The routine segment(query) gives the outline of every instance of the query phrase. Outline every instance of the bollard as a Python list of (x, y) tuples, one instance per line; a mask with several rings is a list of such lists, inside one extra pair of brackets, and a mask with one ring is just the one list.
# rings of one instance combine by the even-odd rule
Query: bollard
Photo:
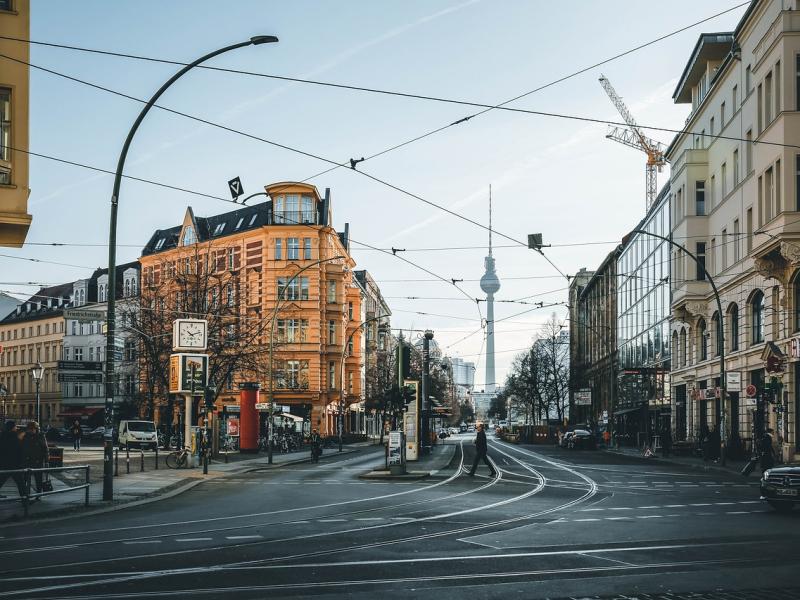
[(117, 476), (119, 475), (119, 459), (119, 447), (115, 448), (115, 466), (114, 475)]
[(126, 444), (126, 473), (130, 475), (130, 448), (128, 444)]
[(225, 454), (225, 462), (227, 465), (228, 461), (228, 451), (226, 447), (225, 451), (224, 456)]
[(87, 487), (85, 489), (85, 506), (89, 507), (89, 496), (90, 486), (89, 488), (90, 480), (90, 465), (86, 465), (86, 471), (85, 482)]
[(144, 472), (145, 471), (144, 458), (144, 453), (143, 449), (140, 449), (140, 472)]
[(158, 452), (158, 444), (156, 444), (155, 451), (155, 470), (158, 470), (159, 467), (158, 464), (159, 457)]
[(208, 474), (208, 450), (204, 448), (203, 455), (203, 474), (206, 475)]

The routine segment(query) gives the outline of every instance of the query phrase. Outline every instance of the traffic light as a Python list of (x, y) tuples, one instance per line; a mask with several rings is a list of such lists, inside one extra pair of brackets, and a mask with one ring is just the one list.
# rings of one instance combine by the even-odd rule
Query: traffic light
[(405, 412), (416, 412), (419, 405), (419, 386), (417, 381), (409, 380), (404, 380), (404, 384), (402, 390), (403, 401), (405, 405)]
[(215, 397), (217, 390), (216, 386), (207, 386), (204, 390), (204, 396), (206, 408), (207, 411), (214, 410)]

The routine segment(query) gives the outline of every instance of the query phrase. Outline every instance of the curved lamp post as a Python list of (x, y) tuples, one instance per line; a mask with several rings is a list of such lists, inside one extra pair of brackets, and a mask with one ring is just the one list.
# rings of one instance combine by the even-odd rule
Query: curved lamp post
[(106, 391), (104, 418), (104, 462), (103, 499), (109, 501), (113, 499), (113, 465), (112, 446), (113, 410), (115, 387), (115, 362), (114, 358), (116, 281), (116, 245), (117, 217), (121, 180), (126, 159), (133, 138), (144, 118), (163, 93), (178, 79), (193, 68), (214, 57), (232, 50), (248, 46), (276, 42), (279, 38), (272, 36), (255, 36), (246, 41), (235, 44), (216, 50), (201, 57), (183, 67), (160, 87), (144, 107), (134, 122), (125, 140), (119, 157), (114, 180), (111, 200), (109, 246), (107, 326), (105, 381)]
[(343, 451), (344, 406), (345, 390), (345, 379), (344, 374), (345, 360), (348, 356), (348, 349), (354, 335), (364, 326), (372, 322), (377, 321), (388, 315), (378, 315), (360, 323), (349, 335), (342, 349), (342, 354), (340, 366), (340, 380), (341, 388), (339, 406), (338, 424), (339, 452)]
[(288, 289), (290, 284), (303, 272), (312, 267), (320, 264), (340, 259), (346, 259), (345, 256), (339, 255), (315, 261), (305, 266), (292, 276), (277, 296), (270, 326), (270, 340), (269, 363), (269, 419), (267, 443), (268, 445), (268, 463), (273, 464), (273, 449), (272, 445), (273, 429), (274, 399), (274, 377), (273, 362), (274, 354), (273, 350), (274, 346), (274, 337), (278, 311), (284, 300), (283, 296)]
[(726, 403), (727, 402), (725, 364), (724, 331), (724, 314), (722, 310), (720, 295), (713, 279), (706, 269), (705, 264), (689, 251), (669, 238), (640, 229), (635, 229), (630, 232), (657, 238), (684, 252), (695, 261), (703, 274), (708, 280), (713, 290), (719, 316), (717, 338), (719, 353), (721, 411), (720, 419), (721, 459), (723, 467), (726, 463), (727, 447), (727, 421), (726, 416), (727, 412)]

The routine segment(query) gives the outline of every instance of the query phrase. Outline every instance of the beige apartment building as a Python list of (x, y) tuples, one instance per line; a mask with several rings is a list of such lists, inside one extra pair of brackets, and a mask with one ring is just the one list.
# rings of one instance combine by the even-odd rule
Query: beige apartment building
[[(0, 40), (0, 54), (23, 62), (16, 62), (7, 58), (0, 59), (0, 246), (21, 247), (26, 237), (32, 218), (28, 212), (29, 182), (28, 135), (29, 79), (29, 44), (10, 40)], [(27, 40), (29, 36), (29, 21), (30, 11), (29, 0), (0, 0), (0, 29), (4, 36)]]
[[(797, 0), (753, 0), (733, 32), (702, 34), (692, 52), (673, 96), (676, 103), (691, 104), (692, 111), (685, 124), (685, 132), (676, 136), (666, 153), (671, 167), (672, 238), (699, 257), (716, 283), (721, 298), (722, 316), (718, 311), (712, 287), (695, 261), (684, 253), (672, 251), (672, 429), (693, 440), (724, 423), (730, 448), (743, 456), (750, 451), (756, 404), (745, 392), (750, 383), (760, 392), (772, 388), (776, 402), (766, 406), (767, 425), (786, 460), (800, 452), (798, 421), (800, 394), (800, 241), (800, 53), (800, 12)], [(724, 401), (716, 390), (720, 381), (718, 329), (723, 324), (724, 348), (729, 397)], [(739, 375), (740, 387), (731, 381)]]
[(7, 390), (2, 399), (4, 415), (23, 424), (36, 418), (36, 388), (32, 370), (38, 361), (44, 368), (40, 385), (40, 397), (41, 423), (45, 429), (49, 426), (63, 426), (64, 422), (60, 417), (62, 398), (62, 388), (58, 381), (58, 362), (61, 358), (65, 327), (63, 312), (70, 300), (73, 284), (70, 283), (42, 289), (20, 305), (0, 322), (0, 384)]

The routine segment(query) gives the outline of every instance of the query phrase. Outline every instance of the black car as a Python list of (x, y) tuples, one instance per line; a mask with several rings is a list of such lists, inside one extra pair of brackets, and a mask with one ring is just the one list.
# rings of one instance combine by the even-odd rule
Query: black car
[(791, 511), (794, 505), (800, 503), (800, 464), (772, 468), (764, 471), (760, 484), (761, 500), (767, 502), (776, 510), (783, 512)]

